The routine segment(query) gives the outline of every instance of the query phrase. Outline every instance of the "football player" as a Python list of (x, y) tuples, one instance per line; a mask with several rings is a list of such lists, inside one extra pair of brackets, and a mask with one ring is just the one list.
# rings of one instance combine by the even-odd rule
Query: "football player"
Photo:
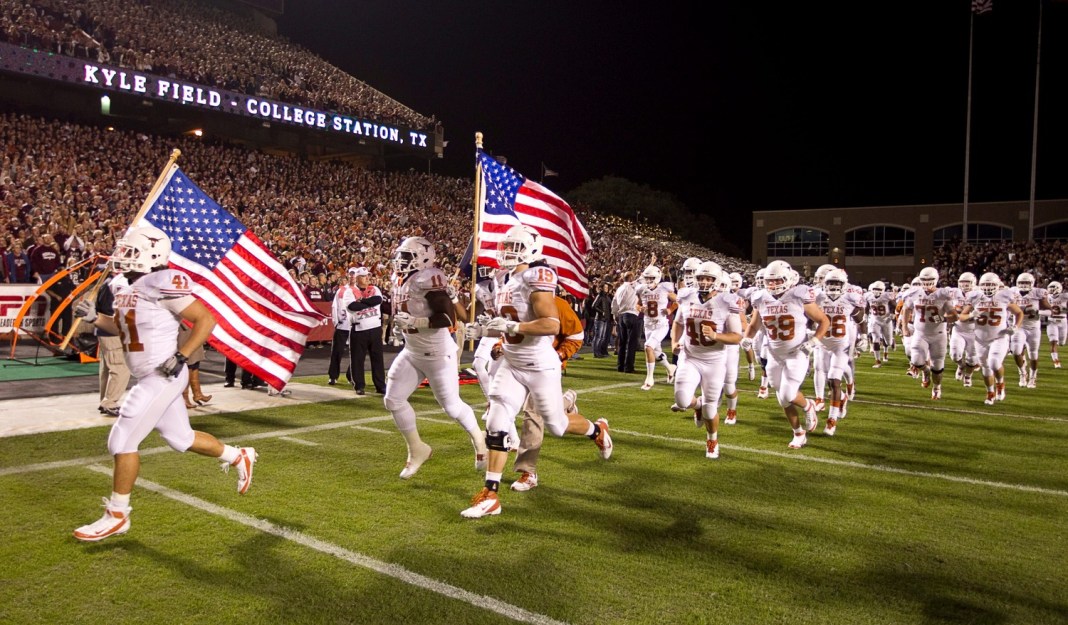
[[(957, 363), (956, 379), (961, 380), (964, 387), (970, 387), (972, 383), (972, 375), (978, 367), (978, 356), (974, 337), (975, 319), (962, 320), (958, 319), (953, 324), (950, 339), (949, 349), (951, 359)], [(969, 293), (975, 289), (976, 283), (976, 276), (970, 272), (964, 272), (959, 276), (957, 289), (954, 293), (955, 307), (958, 312), (962, 310)]]
[(471, 500), (471, 505), (460, 513), (467, 519), (500, 514), (501, 506), (498, 497), (499, 486), (508, 455), (507, 435), (529, 394), (532, 408), (543, 418), (545, 427), (555, 436), (560, 437), (567, 433), (586, 436), (595, 442), (602, 458), (609, 459), (613, 449), (607, 421), (602, 418), (593, 423), (577, 414), (566, 415), (561, 385), (561, 361), (553, 346), (553, 339), (561, 330), (555, 299), (558, 275), (544, 260), (540, 235), (529, 226), (517, 225), (510, 228), (498, 244), (497, 259), (501, 272), (497, 279), (495, 308), (497, 315), (475, 330), (467, 330), (468, 337), (479, 332), (492, 336), (504, 336), (501, 361), (490, 385), (490, 404), (485, 441), (489, 451), (484, 486)]
[(840, 419), (846, 416), (846, 401), (851, 398), (842, 383), (843, 376), (849, 373), (849, 351), (852, 345), (848, 329), (850, 321), (858, 324), (863, 322), (865, 304), (856, 292), (845, 292), (848, 281), (846, 272), (841, 269), (834, 269), (824, 276), (822, 293), (817, 294), (816, 303), (827, 317), (829, 321), (829, 329), (822, 341), (823, 349), (815, 352), (813, 356), (824, 359), (822, 370), (826, 372), (831, 388), (831, 403), (824, 431), (824, 435), (833, 436), (836, 432), (836, 427)]
[(874, 368), (880, 368), (889, 357), (889, 349), (893, 342), (893, 325), (892, 321), (895, 309), (895, 302), (892, 294), (888, 292), (884, 282), (876, 281), (870, 285), (869, 290), (865, 297), (875, 359)]
[(934, 267), (925, 267), (919, 272), (920, 290), (912, 292), (908, 298), (904, 312), (906, 331), (912, 335), (910, 352), (912, 365), (920, 370), (922, 387), (931, 389), (931, 400), (941, 400), (941, 384), (948, 344), (947, 321), (956, 320), (956, 311), (954, 307), (953, 293), (950, 289), (938, 287), (939, 273)]
[(1050, 305), (1050, 312), (1047, 327), (1047, 336), (1050, 342), (1051, 356), (1054, 368), (1059, 369), (1061, 365), (1057, 348), (1068, 339), (1068, 318), (1066, 318), (1066, 310), (1068, 310), (1068, 293), (1064, 292), (1061, 282), (1053, 281), (1047, 285), (1047, 292)]
[[(120, 336), (129, 368), (136, 381), (121, 406), (108, 438), (108, 449), (114, 458), (112, 497), (104, 500), (105, 513), (99, 520), (74, 530), (74, 538), (90, 543), (125, 533), (130, 529), (130, 497), (140, 469), (139, 445), (153, 431), (157, 431), (169, 446), (179, 452), (189, 451), (220, 460), (225, 470), (234, 465), (238, 472), (237, 492), (244, 495), (250, 489), (257, 454), (254, 448), (225, 445), (211, 434), (193, 430), (182, 394), (188, 383), (187, 358), (208, 339), (216, 323), (211, 311), (191, 293), (192, 282), (187, 274), (167, 267), (172, 242), (162, 230), (149, 225), (130, 229), (119, 241), (111, 259), (112, 267), (128, 281), (114, 290), (113, 315), (97, 314), (95, 301), (86, 297), (76, 306), (74, 314), (95, 327)], [(175, 352), (179, 326), (184, 320), (193, 324), (187, 339)]]
[(987, 389), (987, 396), (984, 403), (990, 405), (1005, 398), (1004, 361), (1009, 349), (1009, 337), (1018, 331), (1024, 315), (1022, 309), (1013, 301), (1014, 296), (1010, 291), (998, 288), (1002, 281), (995, 273), (987, 272), (980, 277), (978, 290), (971, 291), (959, 315), (960, 320), (975, 319), (975, 336), (982, 372)]
[(661, 362), (668, 372), (667, 383), (673, 383), (676, 366), (669, 362), (662, 350), (661, 346), (669, 331), (669, 316), (676, 304), (677, 298), (672, 283), (662, 281), (662, 272), (657, 266), (650, 265), (643, 271), (640, 282), (636, 290), (639, 302), (638, 307), (644, 318), (644, 327), (646, 339), (644, 345), (647, 374), (641, 390), (650, 390), (654, 384), (654, 374), (657, 361)]
[(415, 411), (408, 399), (425, 378), (441, 408), (468, 433), (475, 453), (475, 470), (485, 469), (487, 454), (484, 436), (471, 407), (460, 398), (457, 364), (457, 347), (451, 332), (455, 317), (455, 307), (448, 292), (446, 275), (435, 265), (436, 255), (434, 246), (426, 238), (414, 236), (403, 239), (395, 251), (391, 262), (394, 272), (393, 296), (393, 323), (404, 335), (404, 346), (389, 368), (384, 404), (406, 441), (408, 452), (406, 463), (399, 476), (404, 480), (413, 477), (432, 453), (431, 446), (422, 441), (417, 428)]
[[(737, 364), (738, 353), (726, 349), (727, 345), (739, 343), (742, 327), (740, 316), (742, 300), (730, 292), (729, 279), (721, 272), (717, 272), (711, 263), (704, 263), (696, 274), (699, 296), (696, 302), (690, 298), (679, 308), (671, 330), (672, 351), (680, 354), (679, 365), (674, 382), (675, 408), (694, 411), (695, 424), (706, 429), (706, 458), (719, 459), (720, 451), (718, 446), (719, 398), (727, 383), (729, 359), (733, 358)], [(699, 398), (693, 395), (699, 384), (702, 394)]]
[(1037, 388), (1037, 372), (1041, 332), (1040, 311), (1050, 310), (1051, 306), (1047, 298), (1045, 289), (1035, 287), (1035, 278), (1031, 273), (1023, 272), (1017, 277), (1015, 289), (1015, 303), (1025, 312), (1020, 332), (1014, 334), (1010, 342), (1010, 351), (1013, 355), (1019, 371), (1019, 383), (1020, 387)]
[[(796, 450), (807, 444), (806, 432), (812, 432), (819, 424), (814, 402), (805, 398), (800, 389), (808, 370), (809, 356), (829, 330), (829, 320), (815, 302), (815, 292), (808, 286), (789, 287), (797, 273), (783, 260), (774, 260), (767, 266), (764, 277), (765, 289), (753, 295), (754, 319), (745, 332), (745, 337), (740, 344), (743, 350), (751, 347), (753, 338), (761, 327), (766, 331), (769, 355), (768, 372), (771, 383), (776, 388), (776, 396), (792, 429), (793, 437), (788, 447)], [(812, 339), (806, 340), (806, 326), (809, 320), (816, 322), (816, 329)], [(798, 409), (805, 411), (804, 425), (799, 421)]]

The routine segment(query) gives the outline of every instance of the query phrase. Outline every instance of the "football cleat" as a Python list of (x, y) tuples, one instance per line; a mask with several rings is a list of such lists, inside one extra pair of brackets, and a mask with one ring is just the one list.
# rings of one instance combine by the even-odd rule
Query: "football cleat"
[(758, 391), (757, 396), (758, 399), (767, 399), (769, 395), (767, 387), (761, 386)]
[(1037, 371), (1028, 377), (1027, 384), (1027, 388), (1032, 389), (1037, 388)]
[(971, 387), (972, 385), (972, 377), (969, 373), (963, 377), (963, 381), (962, 383), (963, 387)]
[(988, 391), (986, 400), (983, 402), (987, 405), (994, 405), (996, 398), (996, 393)]
[(461, 512), (461, 517), (476, 519), (484, 516), (497, 515), (501, 514), (501, 507), (499, 502), (497, 493), (485, 487), (480, 492), (473, 497), (471, 503), (472, 505)]
[(726, 414), (726, 418), (724, 421), (725, 425), (735, 425), (737, 422), (737, 413), (736, 409), (728, 409)]
[(788, 448), (793, 449), (799, 449), (803, 447), (807, 444), (807, 435), (803, 432), (802, 433), (794, 435), (791, 441), (788, 446)]
[(1021, 376), (1018, 383), (1019, 387), (1023, 388), (1027, 386), (1028, 380), (1026, 376), (1025, 375), (1021, 375)]
[(94, 542), (102, 540), (107, 537), (126, 533), (130, 527), (129, 513), (132, 509), (131, 507), (119, 508), (112, 506), (108, 498), (102, 498), (105, 509), (104, 515), (93, 523), (77, 528), (73, 533), (75, 538), (84, 542)]
[(650, 390), (653, 386), (653, 382), (647, 381), (641, 386), (641, 390), (646, 391)]
[(612, 455), (613, 449), (613, 445), (609, 430), (607, 419), (601, 418), (595, 421), (599, 428), (599, 432), (595, 438), (594, 441), (598, 448), (603, 459), (608, 459)]
[(512, 483), (510, 488), (515, 491), (524, 492), (537, 487), (538, 483), (538, 478), (536, 473), (523, 471), (519, 479)]
[(956, 369), (955, 375), (955, 379), (959, 381), (963, 380), (964, 374), (963, 375), (963, 370), (959, 365)]
[(1004, 400), (1006, 395), (1005, 390), (1005, 383), (996, 383), (996, 400), (1000, 401)]
[(670, 408), (671, 411), (676, 412), (681, 412), (685, 410), (685, 408), (679, 407), (677, 403), (673, 403)]
[(574, 414), (579, 412), (577, 405), (577, 393), (572, 388), (563, 393), (563, 399), (565, 414)]
[(719, 453), (718, 441), (714, 440), (706, 440), (706, 458), (711, 459), (718, 459), (720, 454)]
[(881, 368), (882, 364), (882, 362), (877, 360), (872, 366), (872, 368)]
[(699, 406), (694, 409), (693, 417), (694, 425), (697, 427), (703, 427), (704, 423), (703, 412), (703, 406)]
[(826, 420), (824, 432), (823, 431), (824, 435), (829, 436), (833, 436), (835, 435), (838, 418), (830, 417)]
[(818, 415), (815, 407), (815, 403), (811, 400), (806, 400), (804, 426), (805, 432), (811, 432), (816, 429), (818, 422)]
[(238, 472), (237, 492), (240, 494), (246, 494), (251, 486), (253, 475), (253, 466), (258, 459), (258, 455), (254, 448), (248, 447), (241, 447), (237, 457), (232, 463), (222, 462), (221, 466), (224, 472), (229, 472), (230, 467), (236, 467)]
[(855, 383), (847, 383), (847, 400), (851, 400), (855, 399), (855, 393), (856, 395), (855, 387)]
[(1053, 362), (1053, 366), (1055, 369), (1059, 369), (1061, 368), (1061, 364), (1060, 360), (1054, 360)]
[(931, 399), (934, 400), (940, 400), (942, 397), (941, 385), (937, 385), (932, 388)]
[(822, 412), (825, 407), (825, 402), (823, 398), (816, 398), (814, 402), (816, 412)]
[(928, 375), (926, 371), (922, 371), (921, 374), (921, 386), (924, 388), (929, 388), (931, 383), (931, 379)]
[(432, 453), (432, 448), (424, 443), (420, 443), (414, 450), (410, 450), (405, 468), (400, 472), (399, 477), (402, 479), (409, 479), (417, 473), (423, 463), (431, 457)]

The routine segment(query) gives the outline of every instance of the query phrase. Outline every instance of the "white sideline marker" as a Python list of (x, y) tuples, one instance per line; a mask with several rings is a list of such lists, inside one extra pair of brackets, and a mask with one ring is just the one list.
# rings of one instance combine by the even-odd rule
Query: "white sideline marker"
[[(411, 571), (401, 566), (378, 560), (294, 530), (223, 507), (138, 477), (137, 486), (200, 510), (312, 549), (350, 563), (393, 578), (405, 583), (467, 603), (478, 608), (489, 610), (516, 621), (541, 625), (568, 625), (563, 622), (484, 595), (479, 595), (460, 588)], [(109, 476), (113, 473), (110, 468), (94, 464), (86, 468)]]

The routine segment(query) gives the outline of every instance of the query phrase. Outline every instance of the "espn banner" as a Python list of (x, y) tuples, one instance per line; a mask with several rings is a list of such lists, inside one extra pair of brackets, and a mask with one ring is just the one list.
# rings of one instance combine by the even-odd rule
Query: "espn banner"
[[(0, 340), (10, 341), (13, 330), (14, 321), (25, 303), (33, 297), (40, 285), (32, 284), (0, 284)], [(40, 295), (36, 300), (22, 321), (19, 332), (24, 335), (29, 331), (39, 334), (43, 331), (45, 325), (50, 315), (50, 298), (46, 295)]]

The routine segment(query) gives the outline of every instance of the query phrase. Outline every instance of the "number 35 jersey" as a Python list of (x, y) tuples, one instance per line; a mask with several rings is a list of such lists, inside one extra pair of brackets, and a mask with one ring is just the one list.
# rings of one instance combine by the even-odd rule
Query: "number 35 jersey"
[[(429, 267), (414, 272), (406, 278), (394, 283), (393, 292), (393, 303), (395, 311), (405, 312), (416, 318), (429, 318), (433, 313), (428, 300), (429, 294), (438, 290), (445, 294), (447, 281), (445, 275), (439, 268)], [(404, 349), (419, 355), (428, 356), (451, 352), (455, 353), (456, 345), (450, 335), (449, 328), (414, 328), (406, 331)]]
[(722, 293), (702, 302), (696, 297), (687, 299), (678, 309), (675, 320), (683, 329), (682, 348), (687, 357), (705, 361), (710, 360), (725, 353), (725, 345), (717, 340), (707, 338), (702, 331), (705, 326), (718, 333), (741, 332), (741, 323), (738, 315), (743, 311), (744, 303), (736, 294)]
[(764, 327), (769, 350), (779, 362), (790, 356), (806, 339), (806, 331), (807, 317), (804, 309), (806, 305), (815, 302), (815, 292), (811, 287), (800, 285), (788, 290), (777, 298), (766, 290), (756, 291), (751, 301), (755, 314), (759, 315)]
[(187, 274), (173, 269), (166, 269), (144, 275), (131, 284), (118, 287), (114, 294), (114, 318), (119, 328), (127, 363), (132, 375), (139, 379), (152, 374), (158, 366), (175, 353), (181, 312), (195, 301), (191, 291), (191, 281)]
[[(498, 315), (515, 321), (526, 322), (535, 320), (537, 316), (531, 303), (533, 293), (546, 292), (555, 297), (557, 282), (556, 272), (548, 266), (537, 265), (518, 272), (503, 273), (497, 276), (496, 295), (496, 310)], [(553, 336), (532, 336), (517, 334), (512, 336), (504, 335), (503, 354), (510, 364), (529, 369), (548, 369), (559, 365), (559, 358), (552, 346)]]

